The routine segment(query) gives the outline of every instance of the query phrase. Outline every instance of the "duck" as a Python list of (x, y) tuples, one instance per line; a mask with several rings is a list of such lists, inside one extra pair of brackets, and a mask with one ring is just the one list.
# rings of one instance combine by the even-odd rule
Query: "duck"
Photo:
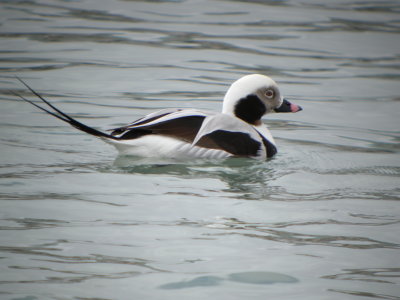
[(263, 160), (271, 158), (277, 154), (277, 146), (271, 133), (262, 121), (262, 116), (273, 113), (295, 113), (301, 111), (302, 107), (289, 101), (283, 97), (276, 82), (268, 76), (260, 74), (249, 74), (238, 79), (231, 84), (223, 99), (221, 112), (208, 111), (189, 108), (167, 108), (151, 113), (123, 126), (104, 131), (100, 131), (73, 118), (59, 109), (43, 97), (18, 76), (17, 79), (34, 95), (40, 100), (41, 105), (19, 94), (13, 93), (18, 97), (50, 115), (67, 123), (81, 131), (99, 138), (112, 145), (118, 150), (120, 155), (128, 155), (144, 157), (184, 158), (188, 159), (197, 158), (220, 159), (231, 157), (245, 157)]

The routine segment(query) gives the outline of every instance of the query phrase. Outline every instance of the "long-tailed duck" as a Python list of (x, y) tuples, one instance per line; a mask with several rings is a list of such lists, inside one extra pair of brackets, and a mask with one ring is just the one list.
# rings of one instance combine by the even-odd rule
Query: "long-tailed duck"
[(45, 99), (22, 80), (18, 78), (25, 86), (47, 106), (46, 108), (18, 94), (20, 98), (42, 110), (82, 131), (100, 138), (116, 147), (122, 155), (131, 155), (149, 157), (192, 158), (209, 158), (248, 157), (260, 159), (265, 159), (274, 156), (277, 152), (276, 144), (270, 132), (261, 120), (263, 115), (274, 112), (297, 112), (303, 109), (299, 106), (291, 103), (283, 98), (275, 81), (266, 76), (258, 74), (252, 74), (240, 78), (231, 85), (226, 94), (223, 101), (222, 113), (189, 109), (164, 109), (147, 115), (142, 118), (124, 126), (109, 130), (110, 134), (88, 126), (67, 115)]

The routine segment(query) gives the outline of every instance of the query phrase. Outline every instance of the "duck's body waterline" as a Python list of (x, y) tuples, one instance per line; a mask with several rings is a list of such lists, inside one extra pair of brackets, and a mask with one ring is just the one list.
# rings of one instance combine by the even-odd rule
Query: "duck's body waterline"
[(301, 107), (290, 103), (281, 96), (277, 84), (269, 77), (257, 74), (251, 74), (243, 77), (233, 83), (224, 97), (222, 113), (209, 112), (192, 109), (165, 109), (148, 115), (128, 125), (113, 129), (111, 134), (99, 131), (72, 118), (55, 107), (37, 93), (22, 81), (28, 88), (49, 107), (45, 108), (19, 95), (24, 100), (82, 131), (101, 138), (116, 147), (120, 154), (147, 157), (189, 158), (225, 158), (235, 156), (262, 159), (270, 158), (276, 154), (277, 150), (274, 139), (266, 126), (260, 121), (263, 115), (273, 112), (295, 112), (300, 111)]
[[(182, 141), (166, 136), (147, 135), (139, 139), (122, 142), (111, 140), (105, 140), (109, 143), (116, 147), (120, 154), (121, 155), (144, 157), (153, 157), (176, 158), (184, 160), (194, 158), (221, 159), (231, 157), (232, 155), (224, 151), (213, 149), (209, 149), (192, 145), (186, 142)], [(148, 152), (151, 147), (152, 151)]]

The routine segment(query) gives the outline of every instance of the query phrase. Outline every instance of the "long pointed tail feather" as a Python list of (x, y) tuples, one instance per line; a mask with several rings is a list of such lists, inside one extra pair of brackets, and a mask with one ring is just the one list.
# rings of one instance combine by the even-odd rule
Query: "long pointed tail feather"
[(105, 138), (116, 140), (118, 138), (88, 126), (80, 122), (66, 114), (57, 108), (45, 99), (39, 94), (35, 91), (27, 84), (23, 80), (18, 77), (16, 77), (20, 82), (45, 104), (54, 111), (51, 111), (22, 96), (15, 92), (12, 92), (14, 95), (29, 103), (47, 113), (61, 120), (82, 131), (95, 136)]

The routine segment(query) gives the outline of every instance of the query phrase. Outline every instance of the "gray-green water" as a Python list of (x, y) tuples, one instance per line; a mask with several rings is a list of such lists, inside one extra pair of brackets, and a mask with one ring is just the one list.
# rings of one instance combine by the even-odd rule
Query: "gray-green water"
[[(263, 299), (400, 299), (400, 187), (399, 125), (400, 67), (400, 7), (398, 1), (325, 1), (321, 0), (287, 1), (141, 1), (104, 0), (58, 1), (33, 0), (29, 1), (0, 1), (0, 173), (0, 298), (10, 300), (75, 299)], [(222, 97), (231, 82), (247, 73), (262, 73), (275, 78), (287, 98), (304, 107), (299, 114), (274, 115), (265, 119), (277, 142), (280, 153), (268, 163), (239, 158), (222, 161), (181, 161), (120, 157), (111, 146), (71, 128), (12, 96), (10, 90), (31, 97), (14, 76), (19, 76), (65, 111), (87, 124), (104, 129), (130, 122), (156, 109), (178, 107), (220, 110)]]

